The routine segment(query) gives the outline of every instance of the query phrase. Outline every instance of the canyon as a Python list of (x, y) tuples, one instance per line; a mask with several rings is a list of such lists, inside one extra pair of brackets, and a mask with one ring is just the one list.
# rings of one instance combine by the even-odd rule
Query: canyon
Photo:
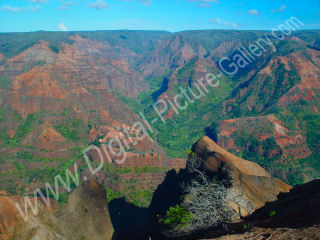
[[(147, 215), (146, 209), (153, 209), (159, 192), (163, 186), (176, 184), (187, 169), (190, 156), (195, 152), (203, 162), (211, 157), (201, 153), (205, 147), (209, 152), (219, 152), (207, 167), (210, 174), (219, 174), (221, 161), (234, 170), (233, 178), (244, 180), (232, 182), (238, 191), (247, 193), (246, 204), (236, 207), (243, 216), (252, 214), (266, 202), (275, 201), (279, 192), (289, 191), (290, 186), (306, 183), (320, 177), (320, 112), (320, 31), (314, 30), (296, 31), (279, 42), (269, 31), (238, 31), (216, 30), (190, 31), (172, 33), (164, 31), (122, 31), (111, 31), (0, 33), (0, 187), (3, 204), (9, 204), (4, 196), (9, 196), (19, 201), (39, 188), (44, 190), (47, 182), (53, 186), (56, 175), (65, 176), (66, 170), (79, 175), (82, 183), (85, 179), (105, 189), (109, 203), (111, 219), (115, 221), (116, 212), (121, 209), (142, 211), (141, 216)], [(224, 65), (218, 62), (224, 58), (232, 59), (240, 54), (239, 49), (246, 49), (260, 39), (266, 41), (267, 37), (272, 44), (264, 45), (264, 51), (249, 63), (242, 67), (233, 75), (223, 74)], [(114, 139), (120, 139), (123, 145), (112, 146), (111, 159), (103, 155), (103, 167), (93, 176), (88, 168), (83, 152), (89, 146), (99, 147), (109, 143)], [(209, 90), (194, 102), (179, 98), (180, 107), (187, 102), (186, 108), (178, 111), (169, 102), (177, 101), (181, 89), (199, 93), (198, 82)], [(71, 184), (72, 192), (59, 187), (60, 197), (52, 209), (43, 210), (46, 217), (68, 205), (68, 199), (76, 186)], [(2, 211), (14, 219), (4, 219), (9, 230), (18, 217), (11, 211), (11, 207)], [(219, 77), (219, 86), (212, 88), (205, 80), (208, 73)], [(93, 167), (102, 161), (96, 151), (89, 151), (88, 158)], [(147, 136), (142, 137), (136, 122), (150, 123), (150, 129), (146, 128)], [(154, 107), (162, 100), (168, 103), (160, 118)], [(118, 234), (119, 230), (136, 232), (136, 225), (132, 228), (118, 224), (114, 230)], [(167, 207), (157, 208), (163, 215), (168, 208), (178, 203), (173, 200)], [(125, 145), (126, 159), (122, 164), (120, 154)], [(262, 181), (265, 188), (260, 189)]]

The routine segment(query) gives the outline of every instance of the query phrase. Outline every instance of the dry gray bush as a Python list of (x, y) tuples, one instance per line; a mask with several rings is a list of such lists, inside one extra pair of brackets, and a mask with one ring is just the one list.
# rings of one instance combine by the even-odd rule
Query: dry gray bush
[(187, 232), (192, 232), (196, 230), (217, 226), (231, 221), (234, 212), (227, 200), (229, 189), (224, 182), (209, 178), (205, 173), (200, 170), (201, 160), (195, 156), (190, 156), (187, 163), (187, 170), (196, 176), (187, 184), (185, 183), (181, 185), (185, 193), (185, 197), (182, 206), (188, 209), (193, 216), (191, 222), (180, 231)]

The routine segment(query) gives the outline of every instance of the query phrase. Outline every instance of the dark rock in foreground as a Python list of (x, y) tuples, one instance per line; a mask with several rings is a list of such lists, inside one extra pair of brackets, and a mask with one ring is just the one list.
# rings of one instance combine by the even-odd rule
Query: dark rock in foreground
[[(78, 187), (70, 196), (68, 202), (65, 207), (57, 211), (58, 207), (53, 203), (50, 208), (46, 208), (39, 200), (38, 204), (39, 208), (39, 213), (34, 216), (29, 208), (29, 218), (25, 223), (13, 205), (16, 201), (23, 207), (23, 198), (6, 196), (0, 198), (4, 212), (0, 212), (0, 221), (7, 217), (14, 217), (0, 223), (8, 225), (13, 220), (15, 225), (10, 229), (13, 231), (6, 233), (1, 233), (4, 240), (8, 239), (23, 240), (50, 239), (48, 240), (79, 240), (83, 239), (90, 240), (111, 240), (113, 235), (114, 230), (110, 218), (109, 214), (107, 197), (105, 189), (95, 181), (87, 181)], [(8, 210), (14, 216), (8, 216)]]

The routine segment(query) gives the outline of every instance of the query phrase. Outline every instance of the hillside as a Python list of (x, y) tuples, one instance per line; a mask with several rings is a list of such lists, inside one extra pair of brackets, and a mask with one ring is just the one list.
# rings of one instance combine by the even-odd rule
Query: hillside
[(303, 236), (309, 239), (319, 239), (319, 180), (291, 187), (280, 180), (271, 176), (267, 171), (257, 164), (240, 158), (222, 148), (205, 136), (194, 144), (188, 158), (186, 168), (167, 172), (165, 179), (158, 187), (154, 194), (149, 208), (139, 208), (121, 199), (114, 199), (110, 201), (103, 186), (92, 180), (80, 184), (71, 194), (66, 205), (60, 207), (53, 199), (50, 208), (38, 197), (38, 214), (33, 213), (29, 208), (29, 215), (25, 222), (13, 204), (23, 202), (23, 197), (14, 196), (4, 191), (0, 192), (0, 237), (5, 240), (9, 239), (26, 240), (38, 238), (59, 239), (143, 239), (239, 239), (264, 239), (270, 237), (277, 239), (289, 238), (298, 239)]
[[(0, 34), (0, 90), (1, 96), (0, 133), (1, 137), (0, 164), (0, 187), (13, 194), (28, 194), (47, 181), (52, 182), (55, 175), (62, 173), (76, 162), (80, 163), (79, 172), (82, 178), (88, 175), (80, 152), (92, 143), (98, 145), (117, 135), (124, 136), (124, 129), (143, 119), (138, 113), (142, 112), (150, 123), (157, 115), (152, 106), (157, 100), (172, 99), (179, 91), (179, 87), (196, 90), (195, 83), (209, 72), (215, 74), (221, 71), (218, 62), (222, 57), (234, 57), (239, 51), (239, 47), (246, 47), (260, 37), (269, 36), (276, 50), (266, 44), (262, 55), (233, 76), (221, 75), (219, 87), (212, 89), (195, 104), (176, 114), (172, 108), (165, 113), (166, 125), (160, 120), (151, 125), (155, 132), (149, 132), (150, 137), (127, 149), (128, 158), (124, 165), (105, 164), (103, 170), (93, 177), (105, 186), (111, 199), (122, 196), (139, 206), (148, 206), (152, 197), (152, 193), (163, 180), (168, 169), (185, 167), (185, 151), (205, 133), (222, 146), (236, 155), (260, 164), (275, 176), (292, 185), (308, 181), (320, 176), (319, 143), (320, 129), (319, 122), (320, 70), (319, 31), (298, 31), (278, 43), (270, 33), (262, 31), (238, 31), (209, 30), (205, 31), (189, 31), (174, 33), (155, 31), (34, 32)], [(91, 155), (92, 160), (97, 160), (97, 156)], [(132, 137), (137, 137), (133, 132)]]
[[(123, 96), (129, 94), (135, 95), (135, 88), (139, 91), (139, 82), (143, 79), (132, 67), (133, 62), (137, 60), (137, 55), (131, 48), (139, 52), (134, 43), (124, 49), (118, 41), (116, 47), (93, 39), (85, 39), (76, 34), (72, 34), (67, 37), (61, 33), (31, 33), (29, 41), (25, 34), (1, 34), (1, 44), (4, 57), (0, 65), (1, 85), (1, 119), (0, 123), (1, 139), (1, 154), (1, 188), (13, 193), (28, 194), (40, 187), (47, 181), (52, 183), (55, 175), (61, 174), (76, 162), (81, 163), (83, 150), (92, 143), (97, 144), (107, 141), (115, 136), (125, 136), (123, 132), (141, 118), (119, 99)], [(111, 195), (115, 192), (124, 192), (127, 197), (138, 204), (148, 204), (152, 191), (162, 179), (168, 168), (179, 167), (179, 163), (169, 162), (165, 153), (159, 145), (148, 138), (144, 138), (126, 148), (127, 160), (124, 166), (117, 166), (113, 164), (105, 164), (104, 168), (99, 172), (99, 176), (93, 176), (106, 186)], [(87, 171), (82, 161), (78, 170), (82, 177)], [(137, 134), (133, 132), (125, 138), (137, 138)], [(139, 39), (135, 39), (140, 44), (144, 44)], [(16, 53), (18, 47), (22, 48)]]
[[(171, 157), (181, 157), (185, 148), (190, 148), (193, 142), (205, 132), (220, 145), (238, 155), (259, 163), (266, 168), (274, 175), (292, 184), (301, 183), (319, 177), (319, 160), (317, 151), (319, 144), (319, 127), (317, 123), (319, 119), (319, 66), (318, 32), (301, 31), (280, 42), (274, 41), (275, 52), (271, 47), (266, 47), (266, 51), (262, 55), (232, 76), (224, 75), (219, 79), (220, 85), (206, 94), (195, 104), (190, 104), (187, 109), (175, 114), (174, 109), (169, 109), (167, 116), (168, 121), (164, 124), (158, 122), (154, 125), (159, 131), (157, 139)], [(157, 94), (158, 99), (163, 99), (167, 94), (171, 99), (179, 92), (178, 87), (189, 88), (198, 93), (195, 83), (208, 73), (218, 74), (221, 70), (219, 66), (219, 59), (225, 56), (230, 58), (238, 54), (239, 46), (244, 48), (264, 34), (260, 32), (233, 32), (213, 31), (199, 32), (195, 31), (176, 34), (169, 39), (161, 39), (162, 44), (154, 52), (170, 51), (167, 60), (157, 54), (151, 65), (148, 59), (146, 63), (157, 69), (168, 69), (163, 82), (167, 86), (163, 92)], [(151, 120), (154, 116), (154, 110), (147, 107), (146, 111)], [(140, 101), (144, 104), (153, 100), (141, 97)]]

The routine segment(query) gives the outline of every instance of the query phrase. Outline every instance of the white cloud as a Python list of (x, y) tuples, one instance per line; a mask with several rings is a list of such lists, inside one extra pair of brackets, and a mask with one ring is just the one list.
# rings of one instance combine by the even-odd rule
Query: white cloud
[(68, 6), (66, 5), (62, 5), (57, 8), (59, 10), (70, 10), (72, 9)]
[(186, 0), (189, 2), (195, 2), (199, 3), (199, 6), (202, 7), (207, 7), (211, 6), (211, 3), (216, 3), (220, 0)]
[(216, 3), (220, 0), (188, 0), (189, 2), (193, 2), (208, 3), (212, 3), (215, 2)]
[(35, 6), (37, 7), (31, 6), (30, 9), (32, 12), (40, 12), (41, 10), (41, 9), (40, 5)]
[(238, 25), (235, 23), (230, 23), (233, 28), (236, 29), (238, 28)]
[(107, 3), (105, 1), (101, 0), (96, 0), (98, 1), (87, 4), (87, 8), (91, 8), (99, 10), (102, 10), (109, 7)]
[[(151, 5), (152, 4), (152, 0), (138, 0), (141, 4), (146, 5)], [(138, 1), (136, 0), (122, 0), (121, 1), (125, 2), (129, 2)]]
[(71, 7), (69, 7), (75, 4), (75, 2), (71, 1), (61, 1), (62, 5), (57, 8), (59, 10), (71, 10)]
[(35, 12), (39, 12), (41, 11), (41, 7), (39, 5), (35, 6), (25, 7), (18, 8), (20, 7), (14, 7), (6, 5), (6, 6), (1, 7), (0, 10), (1, 11), (14, 12), (12, 13), (26, 12), (30, 11)]
[(70, 6), (75, 4), (75, 2), (73, 1), (61, 1), (63, 5), (65, 5)]
[(29, 11), (28, 10), (28, 8), (22, 7), (24, 8), (15, 7), (7, 6), (3, 6), (2, 8), (1, 6), (1, 11), (15, 12), (14, 13)]
[(41, 4), (42, 3), (48, 3), (48, 0), (28, 0), (29, 2)]
[(231, 27), (235, 29), (239, 28), (237, 27), (239, 26), (235, 23), (224, 21), (223, 22), (220, 18), (216, 17), (215, 19), (210, 19), (209, 22), (211, 23), (220, 25), (226, 27)]
[(247, 14), (250, 15), (256, 15), (257, 16), (263, 14), (261, 13), (256, 9), (252, 9), (248, 11)]
[(140, 0), (140, 3), (144, 5), (151, 5), (152, 4), (152, 0)]
[(271, 12), (282, 12), (286, 9), (286, 5), (283, 5), (277, 9), (272, 9)]
[(63, 22), (60, 22), (58, 25), (59, 30), (63, 31), (67, 31), (68, 29)]

